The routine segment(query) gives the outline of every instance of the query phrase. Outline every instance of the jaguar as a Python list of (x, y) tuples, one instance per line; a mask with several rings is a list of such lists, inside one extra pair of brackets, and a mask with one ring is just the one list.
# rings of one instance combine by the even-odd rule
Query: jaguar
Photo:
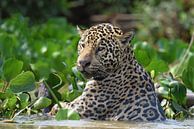
[[(80, 96), (73, 101), (68, 103), (66, 102), (61, 103), (63, 108), (70, 109), (78, 113), (83, 119), (106, 120), (116, 120), (139, 121), (163, 121), (166, 119), (162, 108), (155, 92), (154, 84), (150, 76), (144, 69), (137, 61), (134, 55), (133, 48), (130, 42), (131, 42), (134, 36), (134, 32), (132, 31), (125, 33), (118, 27), (113, 25), (109, 23), (101, 23), (93, 26), (88, 29), (81, 29), (77, 27), (78, 32), (81, 37), (78, 44), (78, 49), (77, 68), (88, 80), (81, 96)], [(58, 108), (56, 104), (51, 111), (53, 114), (57, 112)]]

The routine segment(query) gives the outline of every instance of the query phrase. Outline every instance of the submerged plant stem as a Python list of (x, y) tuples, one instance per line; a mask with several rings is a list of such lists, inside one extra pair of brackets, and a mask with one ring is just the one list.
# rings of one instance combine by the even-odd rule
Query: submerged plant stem
[(62, 109), (61, 103), (60, 105), (59, 101), (56, 96), (52, 90), (46, 82), (47, 81), (43, 81), (43, 82), (49, 91), (51, 95), (58, 105), (60, 109), (61, 107)]

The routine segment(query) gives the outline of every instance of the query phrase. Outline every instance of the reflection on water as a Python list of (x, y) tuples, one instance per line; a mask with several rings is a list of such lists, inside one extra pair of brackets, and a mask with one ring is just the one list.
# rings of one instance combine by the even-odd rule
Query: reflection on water
[(172, 120), (168, 120), (165, 122), (155, 123), (135, 122), (125, 122), (105, 121), (95, 121), (83, 120), (77, 121), (69, 120), (61, 121), (57, 121), (50, 119), (44, 120), (47, 118), (42, 118), (24, 117), (20, 117), (15, 120), (19, 123), (6, 123), (0, 122), (0, 129), (60, 129), (58, 128), (63, 129), (165, 129), (194, 129), (194, 120), (186, 120), (183, 122), (179, 122)]

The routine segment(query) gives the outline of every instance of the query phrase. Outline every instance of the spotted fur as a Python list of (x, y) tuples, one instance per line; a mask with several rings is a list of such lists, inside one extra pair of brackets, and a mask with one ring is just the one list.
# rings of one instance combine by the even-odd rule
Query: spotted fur
[[(146, 121), (161, 121), (165, 120), (164, 114), (157, 97), (155, 91), (153, 83), (150, 77), (146, 71), (139, 65), (134, 56), (132, 47), (129, 43), (133, 37), (133, 32), (128, 33), (124, 34), (119, 28), (108, 23), (104, 23), (92, 27), (86, 30), (81, 30), (78, 28), (81, 38), (78, 45), (78, 51), (79, 55), (77, 61), (77, 68), (89, 79), (83, 92), (81, 96), (76, 99), (72, 102), (68, 103), (62, 103), (64, 108), (72, 109), (80, 114), (81, 118), (93, 119), (98, 120), (123, 120)], [(56, 107), (52, 109), (56, 111)]]

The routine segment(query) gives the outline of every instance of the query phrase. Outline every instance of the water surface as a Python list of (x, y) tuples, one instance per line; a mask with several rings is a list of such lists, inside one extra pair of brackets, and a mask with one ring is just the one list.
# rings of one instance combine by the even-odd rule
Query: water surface
[(142, 122), (128, 122), (118, 121), (120, 122), (112, 121), (101, 121), (81, 120), (77, 121), (71, 120), (58, 121), (51, 119), (47, 120), (49, 119), (42, 117), (37, 118), (31, 117), (18, 117), (16, 120), (17, 123), (6, 123), (0, 122), (0, 129), (194, 129), (194, 120), (187, 120), (179, 122), (174, 120), (168, 120), (164, 122), (155, 123), (151, 122), (150, 123)]

